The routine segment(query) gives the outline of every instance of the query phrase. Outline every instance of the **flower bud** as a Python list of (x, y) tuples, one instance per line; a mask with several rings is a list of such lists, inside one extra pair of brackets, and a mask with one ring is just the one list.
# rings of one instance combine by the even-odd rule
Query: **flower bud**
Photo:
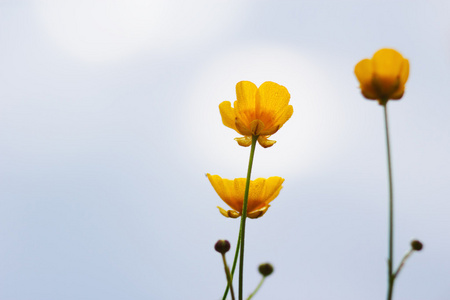
[(411, 242), (411, 246), (413, 250), (418, 251), (422, 250), (423, 246), (423, 244), (418, 240), (414, 240)]
[(229, 251), (230, 247), (230, 243), (226, 240), (218, 240), (215, 245), (215, 250), (220, 253), (223, 254), (224, 254)]
[(268, 276), (272, 273), (274, 269), (272, 265), (268, 263), (260, 264), (258, 269), (261, 275), (265, 276), (264, 277)]

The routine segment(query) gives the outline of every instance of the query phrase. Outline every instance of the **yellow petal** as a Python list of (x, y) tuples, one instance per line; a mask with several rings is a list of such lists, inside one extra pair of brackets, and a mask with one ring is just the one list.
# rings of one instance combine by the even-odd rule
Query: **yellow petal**
[(236, 116), (240, 118), (246, 125), (249, 125), (251, 121), (255, 119), (255, 99), (257, 88), (255, 84), (251, 82), (247, 81), (242, 81), (236, 84), (236, 92), (237, 100), (234, 105), (236, 112)]
[(241, 109), (248, 109), (255, 108), (255, 98), (258, 87), (253, 83), (249, 81), (241, 81), (237, 83), (236, 88), (237, 101)]
[(289, 119), (293, 114), (293, 107), (290, 105), (285, 107), (282, 111), (279, 111), (277, 115), (275, 115), (273, 119), (271, 124), (267, 124), (265, 128), (261, 131), (260, 135), (271, 135), (277, 132)]
[(234, 110), (231, 106), (231, 103), (228, 101), (223, 101), (219, 106), (219, 108), (222, 119), (223, 124), (228, 127), (232, 129), (236, 130), (235, 123), (236, 116)]
[(283, 109), (288, 105), (290, 99), (290, 95), (288, 91), (285, 87), (273, 82), (268, 81), (263, 83), (258, 89), (256, 93), (256, 115), (259, 119), (266, 111), (271, 111), (275, 113)]
[(404, 59), (400, 53), (392, 49), (385, 49), (380, 50), (375, 53), (372, 59), (373, 66), (375, 74), (380, 77), (386, 78), (390, 78), (391, 80), (395, 80), (400, 75)]
[(373, 69), (371, 61), (368, 59), (362, 59), (355, 67), (355, 68), (354, 72), (358, 80), (362, 86), (372, 85), (371, 84), (371, 83), (373, 75)]
[(276, 176), (272, 177), (269, 177), (266, 181), (266, 188), (264, 198), (266, 198), (266, 203), (269, 203), (275, 199), (281, 191), (284, 180), (283, 178)]
[(398, 100), (402, 98), (404, 93), (404, 87), (405, 86), (401, 87), (393, 94), (392, 94), (390, 98), (393, 100)]
[(220, 176), (216, 175), (210, 175), (208, 172), (207, 176), (211, 184), (216, 192), (223, 201), (231, 207), (230, 203), (233, 203), (232, 195), (232, 187), (233, 181), (226, 179), (222, 179)]
[(269, 136), (274, 134), (280, 129), (282, 125), (275, 125), (277, 126), (273, 126), (262, 131), (261, 131), (260, 135), (265, 136)]
[(365, 88), (361, 87), (361, 92), (365, 98), (372, 100), (376, 100), (378, 97), (378, 96), (373, 90), (372, 86)]
[(273, 146), (276, 142), (277, 141), (266, 139), (268, 138), (264, 136), (260, 136), (258, 139), (259, 144), (264, 148), (267, 148)]
[(220, 176), (216, 175), (212, 175), (208, 173), (206, 174), (211, 184), (215, 190), (216, 192), (222, 200), (225, 198), (230, 198), (231, 195), (229, 190), (225, 187), (223, 179)]
[(242, 213), (243, 203), (245, 191), (246, 179), (244, 178), (237, 178), (232, 181), (232, 200), (228, 203), (227, 203), (230, 207), (239, 212)]
[(250, 185), (248, 201), (247, 206), (247, 213), (256, 210), (265, 205), (264, 193), (265, 189), (265, 185), (266, 179), (262, 178), (258, 178), (258, 179), (251, 181)]
[(369, 99), (377, 99), (377, 96), (374, 90), (372, 85), (373, 73), (373, 67), (371, 61), (368, 59), (364, 59), (357, 64), (354, 71), (357, 78), (360, 83), (361, 92), (363, 93), (364, 97), (368, 98)]
[(403, 87), (405, 85), (408, 79), (409, 75), (409, 61), (406, 59), (404, 59), (402, 65), (400, 76), (400, 83)]
[(252, 138), (250, 136), (246, 136), (246, 137), (239, 138), (235, 138), (235, 139), (238, 143), (241, 146), (246, 147), (250, 146), (252, 142)]

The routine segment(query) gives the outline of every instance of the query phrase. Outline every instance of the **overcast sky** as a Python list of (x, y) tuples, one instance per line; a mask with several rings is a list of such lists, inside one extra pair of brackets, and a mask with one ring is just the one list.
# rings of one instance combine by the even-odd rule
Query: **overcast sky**
[(361, 96), (353, 70), (356, 63), (384, 47), (394, 48), (410, 61), (410, 75), (403, 100), (388, 103), (391, 136), (395, 200), (395, 262), (396, 266), (414, 238), (422, 240), (425, 248), (411, 257), (398, 278), (394, 292), (395, 300), (450, 300), (450, 134), (450, 1), (371, 1), (367, 0), (263, 1), (181, 1), (107, 0), (24, 1), (0, 0), (0, 300), (153, 299), (220, 299), (226, 282), (220, 257), (212, 248), (217, 239), (228, 239), (234, 249), (240, 220), (223, 218), (215, 206), (226, 207), (211, 187), (204, 173), (217, 174), (226, 178), (245, 177), (250, 149), (241, 147), (232, 139), (240, 135), (222, 124), (218, 106), (223, 100), (235, 101), (235, 83), (246, 79), (258, 85), (271, 80), (288, 88), (294, 110), (292, 118), (273, 137), (277, 142), (271, 149), (257, 146), (252, 177), (285, 177), (284, 188), (263, 218), (248, 221), (247, 227), (244, 295), (250, 294), (259, 281), (258, 264), (269, 261), (276, 269), (254, 299), (377, 300), (385, 298), (387, 277), (387, 224), (388, 202), (386, 155), (382, 106)]

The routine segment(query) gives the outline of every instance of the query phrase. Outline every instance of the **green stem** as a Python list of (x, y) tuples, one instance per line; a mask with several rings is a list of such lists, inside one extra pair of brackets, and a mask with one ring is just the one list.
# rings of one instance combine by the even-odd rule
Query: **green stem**
[(247, 299), (248, 300), (249, 300), (257, 293), (264, 282), (264, 281), (266, 277), (267, 276), (263, 276), (260, 282), (254, 291)]
[(235, 300), (234, 290), (232, 284), (232, 279), (229, 268), (228, 267), (226, 260), (225, 254), (223, 252), (222, 254), (223, 262), (226, 275), (227, 279), (228, 285), (230, 288), (232, 300)]
[[(237, 264), (237, 259), (239, 255), (240, 245), (241, 234), (241, 230), (240, 229), (236, 247), (234, 259), (232, 268), (231, 273), (231, 281), (233, 280), (234, 274)], [(230, 286), (230, 284), (228, 283), (222, 299), (223, 300), (225, 300), (227, 296)]]
[(394, 210), (393, 203), (393, 193), (392, 172), (391, 161), (389, 136), (388, 123), (387, 106), (387, 102), (383, 105), (384, 109), (385, 129), (386, 134), (387, 156), (388, 165), (389, 183), (389, 245), (388, 268), (388, 292), (387, 299), (390, 300), (392, 299), (392, 296), (395, 278), (393, 267), (394, 262), (393, 261), (393, 230), (394, 232), (393, 225), (394, 227), (393, 221), (394, 215), (393, 208)]
[(253, 135), (252, 138), (251, 150), (250, 155), (247, 176), (246, 185), (242, 212), (240, 228), (241, 236), (240, 242), (241, 240), (239, 271), (239, 300), (243, 300), (243, 277), (244, 257), (245, 235), (245, 228), (247, 213), (247, 207), (248, 199), (250, 184), (250, 180), (251, 174), (256, 143), (258, 138), (258, 136)]
[(393, 276), (394, 278), (395, 279), (396, 279), (399, 273), (403, 267), (408, 258), (411, 256), (414, 251), (413, 249), (410, 249), (405, 255), (402, 260), (399, 266)]

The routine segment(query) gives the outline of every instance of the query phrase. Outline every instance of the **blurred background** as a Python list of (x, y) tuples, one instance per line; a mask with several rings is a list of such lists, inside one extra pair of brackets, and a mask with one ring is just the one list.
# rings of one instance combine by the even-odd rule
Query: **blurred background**
[(233, 138), (240, 135), (222, 125), (218, 106), (223, 100), (235, 101), (235, 83), (245, 79), (256, 84), (272, 80), (288, 88), (295, 114), (273, 138), (278, 142), (270, 149), (256, 148), (253, 177), (283, 176), (286, 180), (282, 191), (263, 218), (247, 222), (244, 294), (249, 295), (259, 281), (258, 264), (270, 261), (276, 269), (254, 299), (365, 300), (385, 299), (387, 278), (387, 234), (388, 192), (383, 107), (362, 97), (353, 70), (356, 63), (384, 47), (394, 48), (410, 60), (410, 76), (403, 99), (388, 104), (391, 135), (395, 200), (395, 265), (399, 262), (414, 237), (424, 242), (424, 249), (410, 258), (398, 279), (394, 292), (395, 300), (450, 300), (450, 158), (450, 83), (450, 1), (343, 0), (287, 1), (163, 1), (126, 0), (0, 1), (0, 300), (90, 299), (221, 299), (226, 282), (220, 255), (212, 249), (217, 239), (228, 239), (235, 247), (240, 220), (222, 218), (216, 206), (226, 207), (211, 187), (204, 173), (230, 178), (246, 176), (249, 148), (239, 147)]

